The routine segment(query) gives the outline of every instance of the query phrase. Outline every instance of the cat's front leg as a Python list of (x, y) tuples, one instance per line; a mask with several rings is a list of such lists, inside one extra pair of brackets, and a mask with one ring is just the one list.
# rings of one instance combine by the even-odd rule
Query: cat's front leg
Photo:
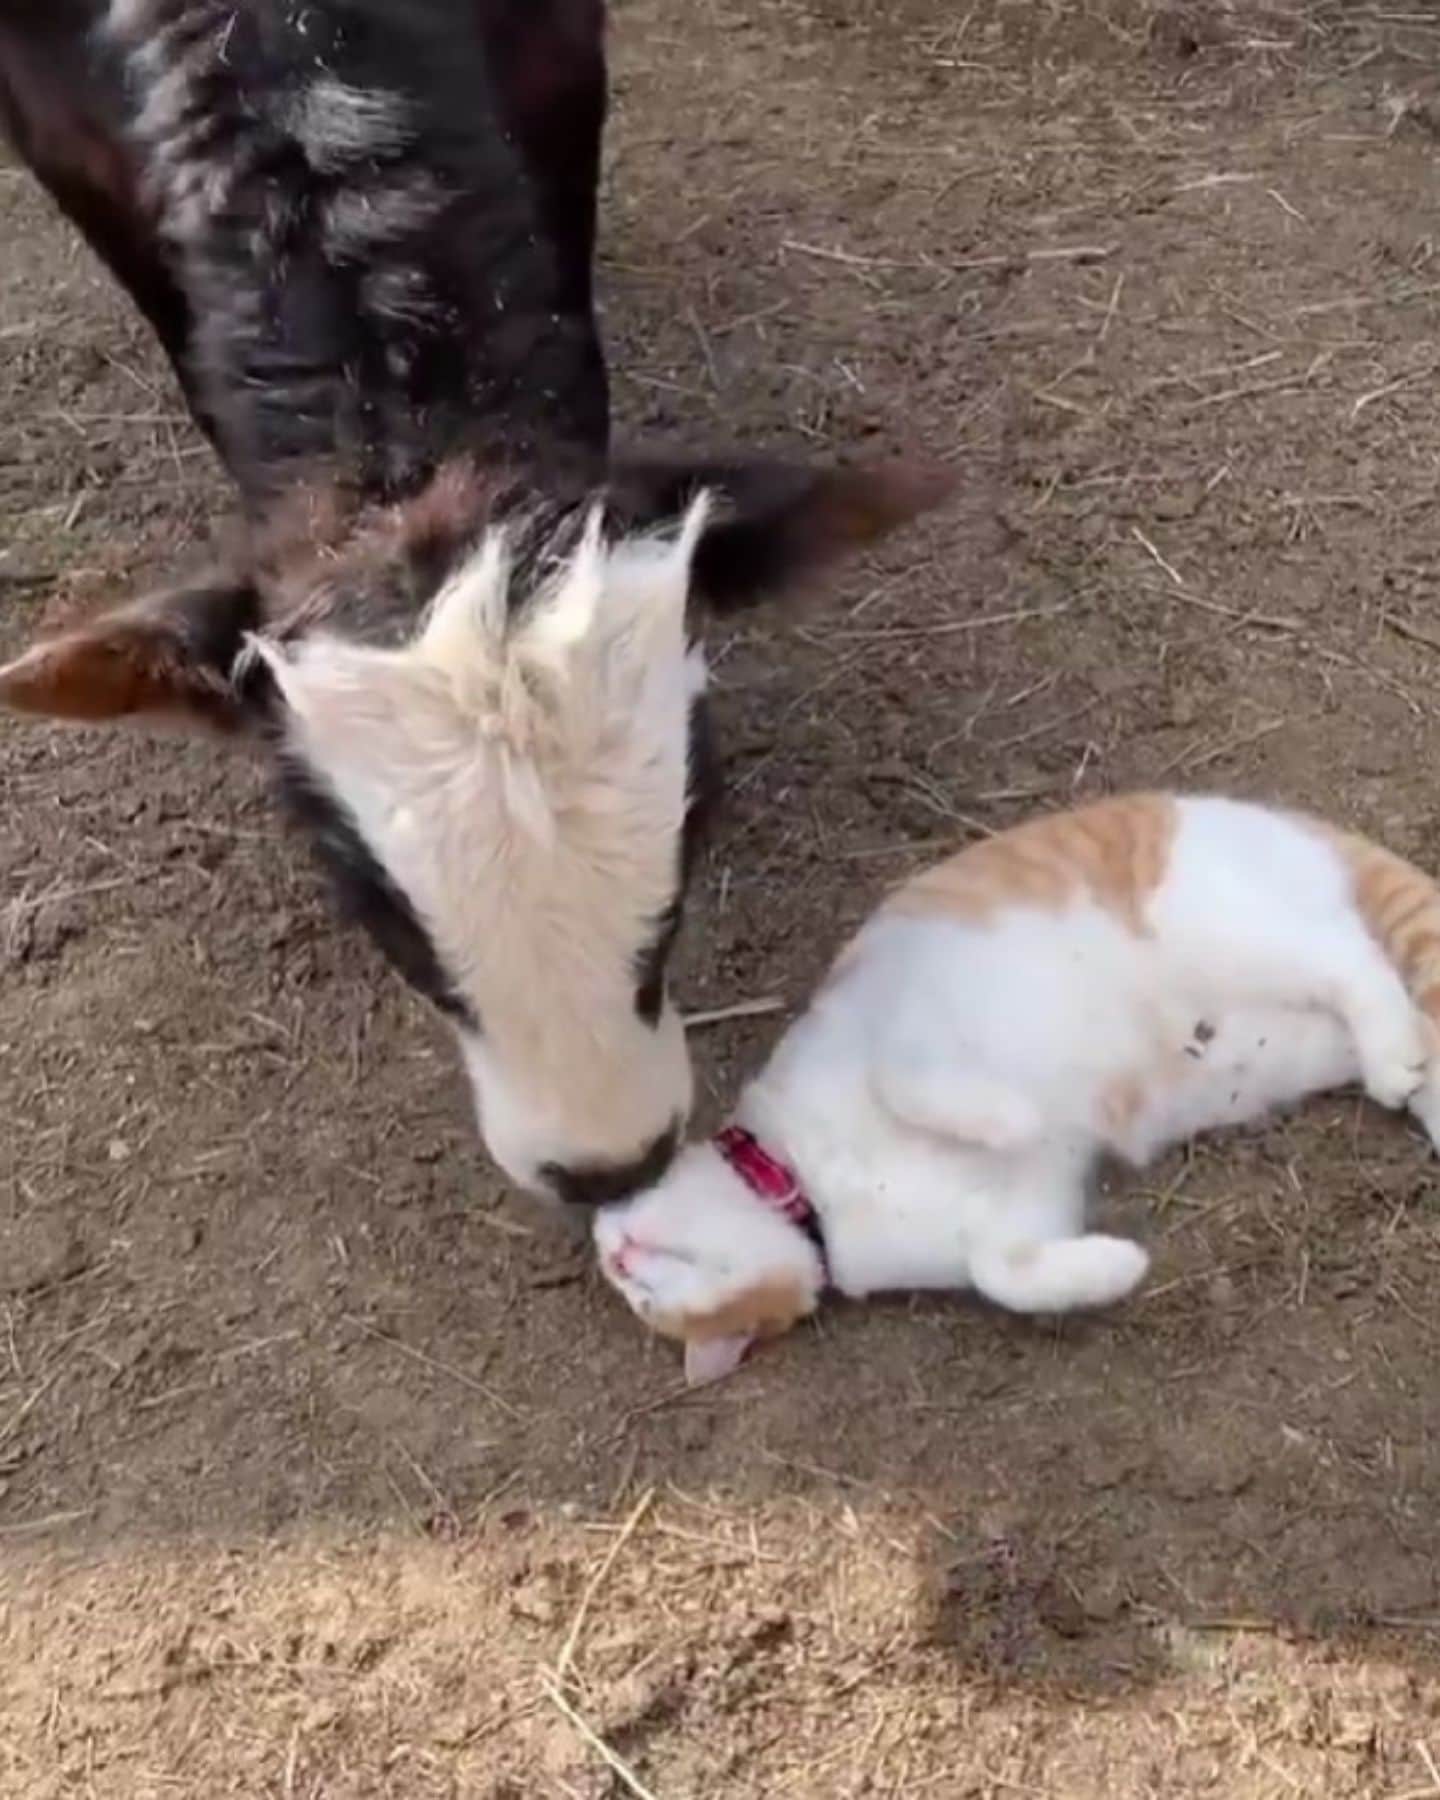
[(960, 1068), (944, 1057), (927, 1058), (902, 1054), (884, 1056), (871, 1068), (871, 1083), (880, 1101), (900, 1123), (968, 1145), (999, 1152), (1019, 1150), (1038, 1142), (1045, 1125), (1037, 1104), (1016, 1087), (979, 1071)]
[(979, 1244), (970, 1257), (970, 1276), (976, 1291), (1005, 1309), (1022, 1313), (1058, 1313), (1111, 1305), (1131, 1293), (1148, 1271), (1150, 1260), (1146, 1250), (1131, 1240), (1095, 1233), (1054, 1240), (1004, 1238)]

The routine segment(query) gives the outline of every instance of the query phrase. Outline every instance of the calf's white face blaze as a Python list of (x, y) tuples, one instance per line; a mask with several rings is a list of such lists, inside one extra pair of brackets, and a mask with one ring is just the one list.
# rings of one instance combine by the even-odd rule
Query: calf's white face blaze
[(654, 1179), (667, 1163), (691, 1105), (692, 1079), (681, 1023), (666, 997), (655, 1009), (636, 1003), (640, 971), (680, 893), (682, 834), (687, 812), (692, 714), (705, 689), (704, 661), (688, 640), (685, 615), (691, 563), (708, 511), (702, 496), (674, 534), (604, 541), (597, 510), (579, 545), (514, 613), (505, 531), (495, 528), (442, 588), (414, 639), (399, 649), (375, 649), (316, 631), (291, 644), (256, 639), (286, 704), (287, 754), (343, 818), (427, 936), (447, 986), (488, 1149), (516, 1183), (574, 1198), (602, 1198), (634, 1168)]

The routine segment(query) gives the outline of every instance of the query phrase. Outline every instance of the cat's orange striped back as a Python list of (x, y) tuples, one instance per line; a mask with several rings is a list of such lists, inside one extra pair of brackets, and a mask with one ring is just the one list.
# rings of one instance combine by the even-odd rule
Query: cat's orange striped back
[[(1139, 933), (1145, 929), (1145, 904), (1166, 872), (1177, 823), (1176, 797), (1160, 794), (1139, 794), (1105, 799), (1073, 810), (1037, 818), (977, 843), (905, 883), (885, 902), (888, 911), (917, 915), (948, 914), (969, 923), (986, 923), (1008, 907), (1020, 906), (1056, 911), (1083, 893)], [(1363, 837), (1302, 814), (1291, 814), (1297, 823), (1322, 835), (1340, 856), (1351, 874), (1356, 907), (1418, 1006), (1440, 1032), (1440, 886), (1403, 858)]]
[(1177, 822), (1174, 797), (1158, 794), (1137, 794), (1098, 801), (1074, 810), (1034, 819), (974, 845), (906, 882), (887, 902), (887, 910), (920, 915), (946, 913), (972, 923), (985, 923), (1006, 907), (1023, 906), (1056, 911), (1080, 894), (1086, 894), (1138, 932), (1144, 930), (1145, 903), (1165, 874)]
[(1432, 878), (1403, 858), (1361, 836), (1310, 820), (1304, 821), (1317, 827), (1335, 848), (1351, 872), (1356, 906), (1372, 935), (1403, 980), (1418, 1009), (1440, 1030), (1440, 889)]

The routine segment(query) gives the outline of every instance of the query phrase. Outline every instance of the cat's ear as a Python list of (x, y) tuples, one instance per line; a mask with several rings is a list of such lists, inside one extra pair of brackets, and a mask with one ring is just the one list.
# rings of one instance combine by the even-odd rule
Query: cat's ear
[(752, 1334), (745, 1333), (700, 1340), (686, 1340), (684, 1364), (686, 1384), (693, 1387), (718, 1381), (732, 1374), (738, 1369), (753, 1341)]

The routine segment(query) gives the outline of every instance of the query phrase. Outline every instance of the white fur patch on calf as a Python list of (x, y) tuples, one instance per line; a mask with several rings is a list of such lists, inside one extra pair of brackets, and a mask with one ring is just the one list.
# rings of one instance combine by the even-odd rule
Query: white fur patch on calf
[(367, 270), (361, 278), (361, 291), (364, 305), (376, 314), (396, 322), (423, 328), (436, 322), (443, 314), (442, 304), (422, 269), (403, 265)]
[(409, 107), (400, 95), (380, 90), (356, 88), (331, 76), (323, 76), (297, 93), (285, 120), (314, 171), (333, 175), (358, 162), (393, 157), (413, 142), (414, 130)]
[(607, 555), (602, 543), (603, 512), (597, 505), (589, 513), (581, 543), (567, 564), (530, 606), (527, 616), (515, 634), (515, 643), (529, 661), (563, 677), (568, 660), (593, 629), (606, 582)]
[[(572, 516), (534, 542), (535, 520), (490, 529), (446, 582), (408, 645), (383, 650), (314, 630), (294, 643), (257, 643), (289, 707), (288, 746), (321, 790), (333, 796), (420, 922), (458, 996), (483, 1023), (483, 1038), (466, 1048), (488, 1142), (516, 1179), (530, 1180), (550, 1162), (624, 1163), (689, 1110), (690, 1079), (681, 1026), (671, 1008), (649, 1019), (636, 1004), (637, 966), (677, 899), (690, 763), (691, 707), (705, 674), (686, 632), (689, 562), (704, 512), (694, 508), (679, 532), (605, 542), (599, 507), (582, 524)], [(546, 572), (529, 595), (514, 589)]]
[(385, 185), (357, 185), (339, 191), (325, 209), (324, 240), (326, 252), (338, 262), (367, 260), (380, 245), (411, 236), (442, 210), (448, 198), (438, 182), (425, 171), (416, 171)]
[(436, 666), (459, 670), (474, 666), (493, 667), (499, 658), (504, 640), (511, 561), (509, 538), (503, 526), (488, 530), (477, 552), (471, 555), (441, 588), (430, 605), (414, 643), (417, 651)]
[(107, 31), (119, 40), (128, 42), (159, 28), (166, 22), (174, 9), (166, 0), (113, 0), (105, 23)]

